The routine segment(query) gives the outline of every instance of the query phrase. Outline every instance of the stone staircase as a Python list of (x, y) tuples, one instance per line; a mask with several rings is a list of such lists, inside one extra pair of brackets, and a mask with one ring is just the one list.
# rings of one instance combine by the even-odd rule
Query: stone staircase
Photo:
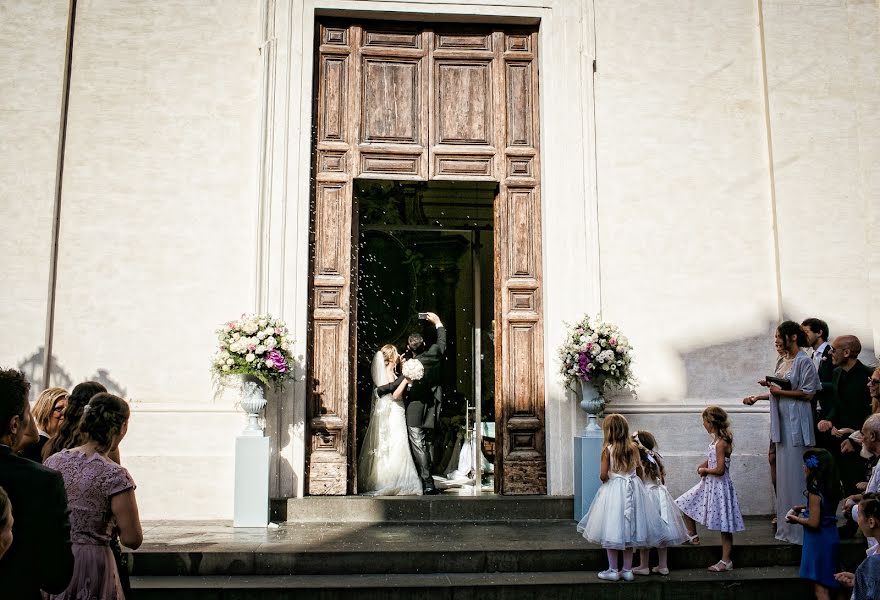
[[(726, 574), (709, 573), (704, 568), (720, 558), (720, 536), (704, 532), (703, 545), (670, 548), (670, 576), (639, 577), (633, 582), (602, 582), (595, 574), (606, 567), (605, 551), (588, 543), (575, 532), (571, 498), (442, 497), (414, 499), (311, 498), (286, 504), (288, 521), (272, 529), (233, 529), (230, 523), (157, 522), (145, 526), (145, 545), (129, 557), (135, 599), (202, 599), (349, 598), (386, 599), (557, 598), (734, 599), (799, 599), (812, 597), (811, 586), (798, 579), (800, 548), (774, 541), (768, 518), (747, 518), (747, 531), (735, 537), (734, 571)], [(854, 568), (864, 555), (864, 539), (844, 543), (842, 551), (844, 564)]]

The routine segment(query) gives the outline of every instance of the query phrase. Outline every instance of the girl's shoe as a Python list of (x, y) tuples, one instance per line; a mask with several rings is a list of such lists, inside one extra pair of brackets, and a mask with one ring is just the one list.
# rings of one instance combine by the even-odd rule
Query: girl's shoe
[(650, 575), (651, 571), (648, 566), (644, 566), (644, 567), (633, 568), (631, 572), (636, 575), (645, 576)]
[(687, 536), (687, 540), (682, 543), (682, 545), (700, 545), (700, 537), (698, 533), (692, 534), (694, 535), (688, 534)]
[(625, 570), (621, 571), (620, 577), (625, 581), (632, 581), (636, 578), (635, 577), (632, 570)]
[(615, 569), (608, 569), (598, 573), (598, 577), (603, 580), (612, 581), (617, 581), (621, 578), (619, 572)]
[(733, 570), (733, 565), (732, 561), (724, 562), (726, 561), (720, 560), (717, 563), (707, 568), (707, 570), (711, 572), (727, 572)]
[(658, 566), (651, 568), (651, 572), (665, 576), (669, 575), (669, 569), (667, 568), (662, 568)]

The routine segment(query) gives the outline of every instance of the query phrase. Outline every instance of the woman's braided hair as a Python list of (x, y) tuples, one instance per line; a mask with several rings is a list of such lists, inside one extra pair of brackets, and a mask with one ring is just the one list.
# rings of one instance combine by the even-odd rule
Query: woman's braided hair
[(130, 411), (128, 404), (121, 398), (109, 393), (104, 392), (94, 395), (84, 409), (80, 427), (80, 431), (87, 439), (96, 443), (99, 450), (104, 451), (109, 450), (113, 439), (121, 430), (129, 417)]
[(69, 397), (64, 419), (55, 435), (44, 445), (43, 454), (43, 460), (62, 450), (76, 447), (82, 443), (80, 432), (80, 421), (82, 417), (84, 408), (95, 394), (108, 391), (102, 384), (92, 381), (86, 381), (75, 386), (71, 392)]

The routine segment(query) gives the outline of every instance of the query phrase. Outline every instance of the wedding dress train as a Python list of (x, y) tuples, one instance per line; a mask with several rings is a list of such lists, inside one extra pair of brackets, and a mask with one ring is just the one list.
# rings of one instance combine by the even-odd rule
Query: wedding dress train
[(374, 386), (372, 396), (372, 409), (358, 463), (358, 487), (360, 494), (381, 496), (398, 495), (422, 495), (422, 484), (411, 456), (403, 400), (393, 398), (391, 393), (378, 397), (375, 389), (390, 382), (386, 372), (383, 355), (380, 351), (374, 358), (371, 371)]

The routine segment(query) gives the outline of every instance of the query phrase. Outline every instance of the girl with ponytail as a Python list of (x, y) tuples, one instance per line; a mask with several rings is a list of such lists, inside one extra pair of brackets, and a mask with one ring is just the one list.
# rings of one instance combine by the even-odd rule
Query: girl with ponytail
[(718, 406), (708, 406), (702, 413), (703, 428), (714, 438), (707, 451), (707, 459), (698, 466), (697, 473), (701, 478), (700, 482), (677, 499), (676, 503), (683, 513), (688, 532), (688, 543), (696, 545), (700, 543), (699, 536), (696, 532), (696, 521), (709, 529), (721, 532), (722, 548), (722, 559), (707, 569), (713, 572), (725, 572), (733, 569), (731, 557), (733, 542), (733, 533), (744, 530), (745, 526), (738, 504), (737, 495), (729, 473), (730, 461), (733, 445), (733, 440), (727, 413)]
[(111, 533), (115, 526), (123, 545), (136, 550), (142, 542), (143, 537), (134, 490), (136, 486), (128, 471), (110, 458), (127, 432), (130, 412), (127, 402), (117, 396), (104, 392), (91, 397), (83, 408), (78, 430), (81, 442), (78, 446), (60, 451), (47, 459), (45, 465), (62, 473), (70, 507), (71, 538), (75, 563), (73, 576), (67, 590), (49, 599), (96, 598), (115, 600), (124, 598), (119, 572), (110, 547)]

